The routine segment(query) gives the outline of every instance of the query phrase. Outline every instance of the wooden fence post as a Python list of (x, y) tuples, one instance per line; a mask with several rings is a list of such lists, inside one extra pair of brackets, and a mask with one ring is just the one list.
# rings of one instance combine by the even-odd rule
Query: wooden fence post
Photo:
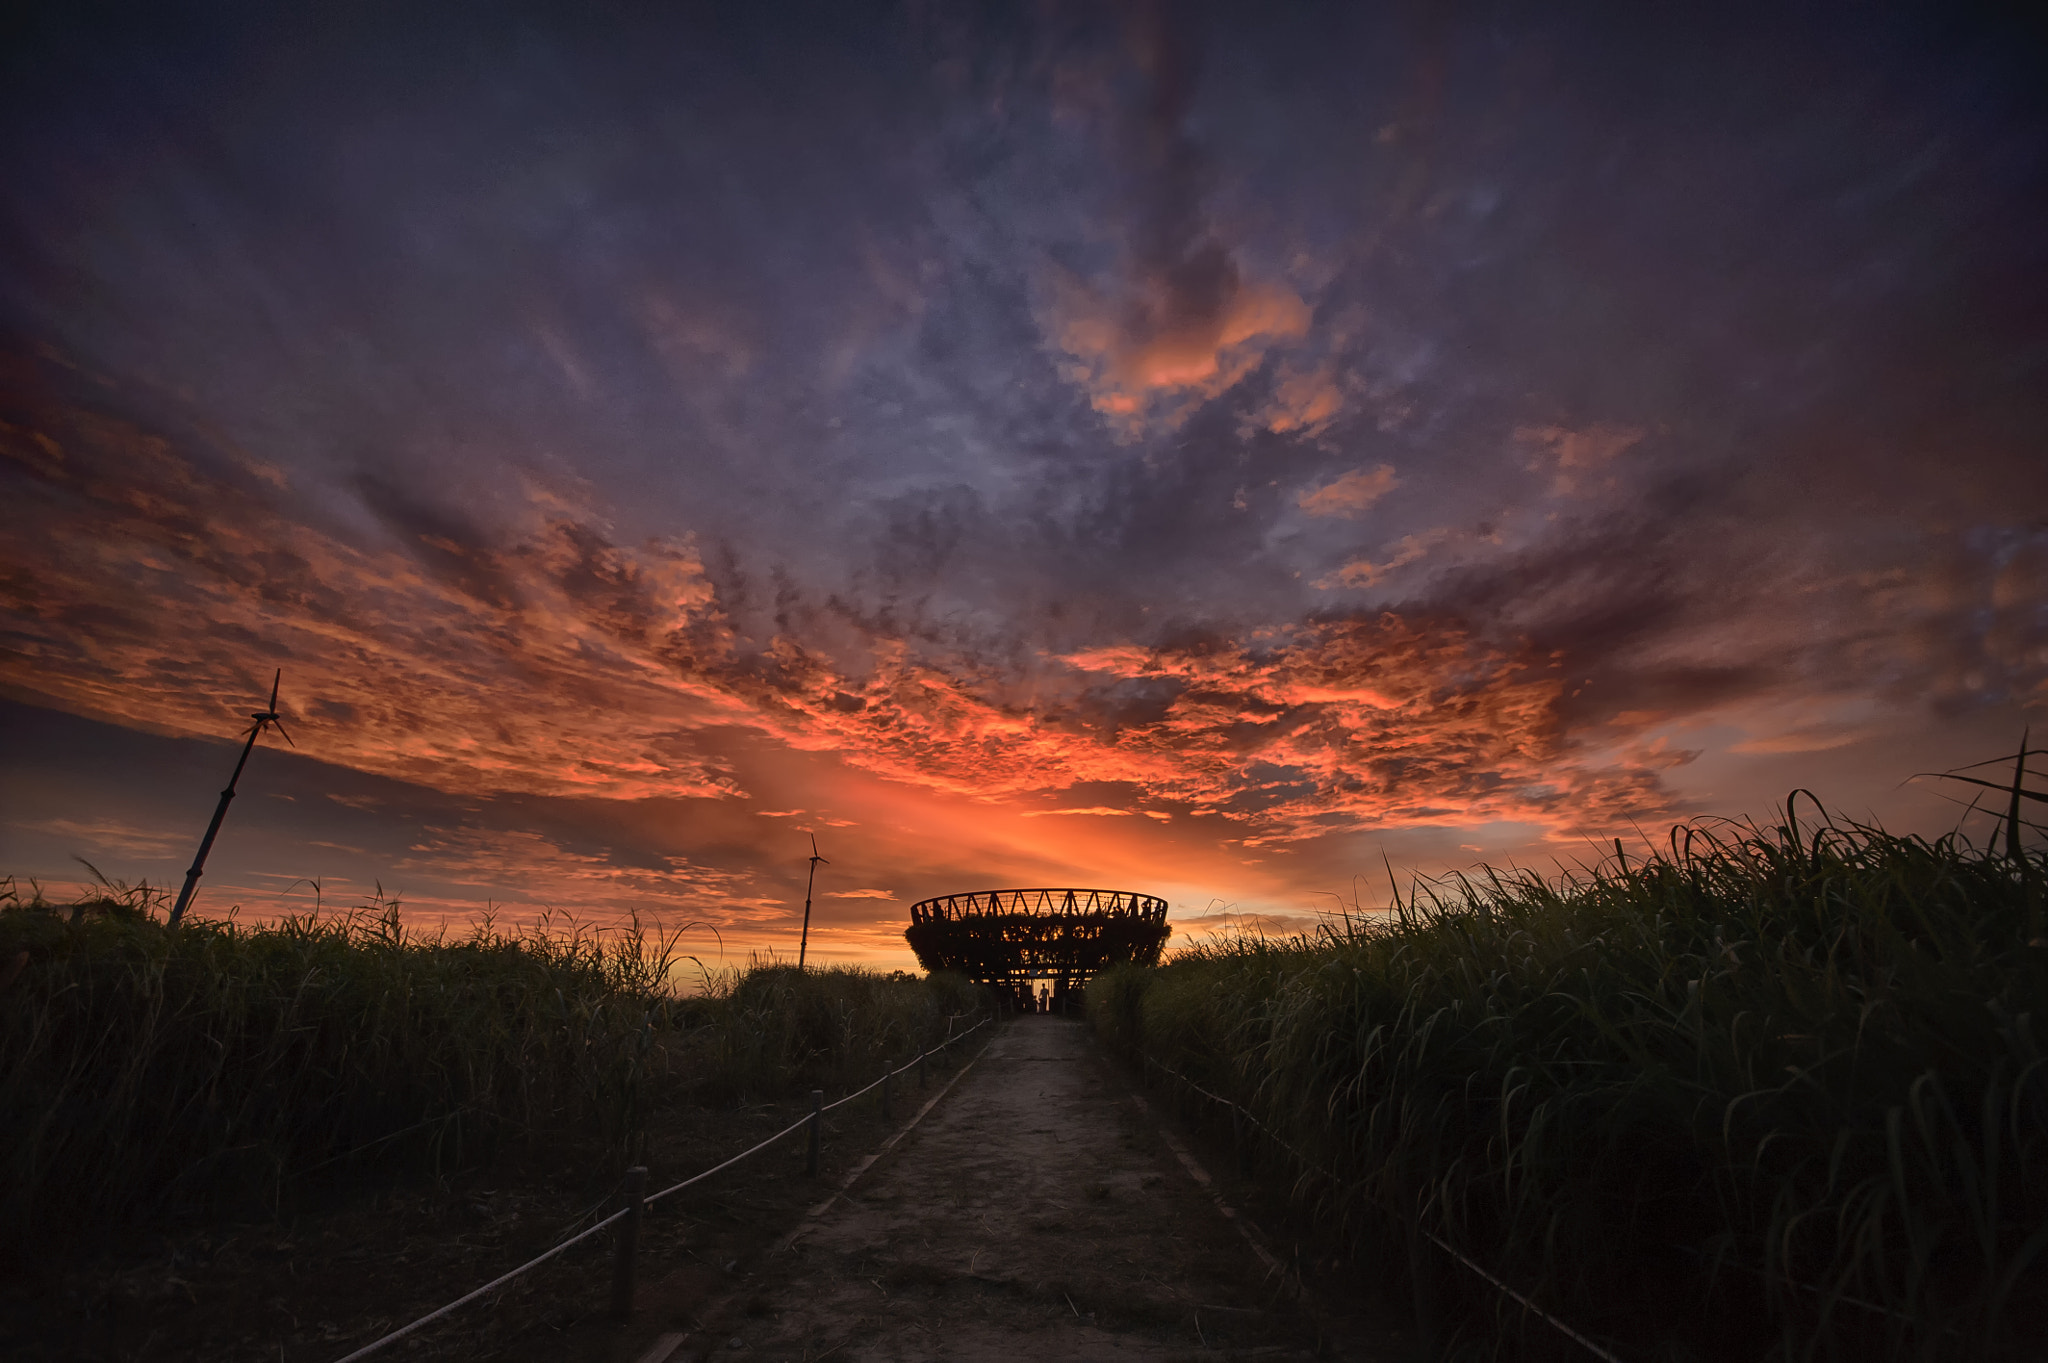
[(635, 1166), (625, 1171), (625, 1217), (620, 1221), (615, 1241), (614, 1269), (610, 1313), (614, 1321), (625, 1322), (632, 1313), (635, 1288), (635, 1258), (639, 1226), (642, 1218), (648, 1170), (643, 1166)]
[(821, 1132), (822, 1090), (813, 1090), (811, 1094), (812, 1100), (812, 1111), (809, 1123), (807, 1158), (807, 1173), (815, 1178), (819, 1171)]

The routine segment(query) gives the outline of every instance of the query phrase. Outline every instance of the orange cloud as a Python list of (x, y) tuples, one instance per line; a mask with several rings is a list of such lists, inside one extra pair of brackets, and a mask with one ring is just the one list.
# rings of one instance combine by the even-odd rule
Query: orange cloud
[(1826, 751), (1864, 741), (1872, 735), (1870, 727), (1852, 727), (1844, 726), (1803, 730), (1751, 738), (1731, 745), (1727, 751), (1743, 755), (1808, 753)]
[(1360, 558), (1349, 561), (1334, 574), (1314, 583), (1318, 588), (1326, 590), (1338, 587), (1361, 588), (1375, 585), (1392, 572), (1424, 558), (1434, 549), (1451, 538), (1453, 532), (1446, 529), (1437, 529), (1402, 537), (1391, 556), (1380, 562)]
[(1319, 488), (1302, 493), (1297, 500), (1298, 507), (1311, 516), (1354, 516), (1363, 513), (1401, 484), (1392, 465), (1382, 464), (1371, 470), (1356, 469)]
[(88, 860), (106, 857), (111, 854), (129, 857), (156, 858), (184, 851), (187, 839), (167, 834), (160, 830), (142, 828), (121, 820), (105, 818), (83, 820), (47, 818), (15, 821), (11, 826), (20, 830), (62, 840), (80, 849), (78, 854)]
[[(1058, 289), (1050, 320), (1056, 343), (1073, 359), (1064, 374), (1088, 390), (1091, 403), (1126, 439), (1177, 426), (1197, 405), (1229, 389), (1254, 370), (1275, 343), (1306, 333), (1310, 311), (1295, 293), (1274, 284), (1241, 284), (1234, 264), (1217, 248), (1200, 263), (1200, 271), (1135, 269), (1117, 284), (1098, 289), (1070, 279)], [(1199, 287), (1188, 277), (1195, 272), (1214, 276)]]
[(1343, 410), (1346, 394), (1331, 365), (1309, 370), (1293, 371), (1285, 369), (1270, 401), (1260, 412), (1258, 419), (1263, 428), (1279, 435), (1297, 431), (1314, 435), (1326, 428)]
[(1159, 719), (1119, 730), (1114, 746), (1171, 765), (1168, 777), (1147, 784), (1156, 794), (1211, 807), (1261, 829), (1261, 841), (1302, 837), (1343, 827), (1517, 820), (1560, 830), (1624, 824), (1671, 808), (1651, 769), (1577, 752), (1565, 738), (1558, 712), (1564, 682), (1552, 658), (1486, 648), (1455, 625), (1414, 622), (1390, 615), (1304, 624), (1289, 640), (1256, 649), (1233, 643), (1191, 650), (1100, 649), (1067, 657), (1071, 665), (1119, 679), (1173, 679), (1182, 687)]
[(1552, 495), (1564, 496), (1580, 491), (1585, 475), (1607, 464), (1646, 437), (1646, 428), (1598, 423), (1577, 431), (1558, 425), (1518, 428), (1513, 432), (1515, 441), (1536, 448), (1527, 465), (1531, 470), (1553, 469)]
[[(1106, 69), (1066, 71), (1064, 107), (1099, 112), (1127, 194), (1124, 215), (1109, 228), (1118, 252), (1113, 265), (1088, 279), (1058, 270), (1047, 278), (1040, 302), (1040, 322), (1052, 343), (1069, 357), (1064, 375), (1087, 390), (1092, 404), (1123, 440), (1177, 427), (1202, 403), (1226, 391), (1260, 366), (1272, 346), (1307, 333), (1311, 312), (1297, 292), (1272, 279), (1247, 279), (1231, 243), (1204, 205), (1206, 157), (1187, 129), (1194, 74), (1188, 27), (1160, 10), (1138, 10), (1126, 29), (1132, 81), (1122, 84)], [(1122, 104), (1118, 87), (1143, 94)]]
[[(1381, 616), (1314, 620), (1249, 636), (1168, 647), (1126, 642), (1066, 654), (1067, 676), (1013, 697), (1004, 676), (902, 639), (873, 638), (857, 672), (791, 635), (755, 647), (739, 640), (688, 540), (616, 546), (595, 526), (548, 505), (500, 543), (414, 507), (385, 507), (388, 540), (354, 541), (278, 515), (271, 485), (203, 471), (164, 440), (111, 418), (68, 411), (8, 432), (7, 450), (76, 522), (53, 532), (33, 559), (10, 550), (0, 580), (16, 644), (0, 662), (0, 686), (68, 710), (159, 733), (226, 736), (276, 664), (286, 667), (286, 715), (302, 745), (328, 761), (454, 793), (737, 799), (747, 777), (703, 737), (742, 730), (895, 783), (977, 805), (1109, 785), (1144, 803), (1213, 811), (1264, 843), (1350, 827), (1515, 820), (1552, 828), (1615, 824), (1665, 808), (1654, 765), (1581, 753), (1563, 738), (1555, 660), (1484, 644), (1454, 623)], [(459, 839), (415, 849), (454, 868), (544, 860), (555, 880), (606, 895), (594, 864), (499, 843), (469, 859)], [(1306, 499), (1318, 506), (1363, 506), (1395, 481), (1386, 466), (1339, 480)], [(1029, 814), (1126, 812), (1101, 799)], [(698, 872), (677, 869), (656, 879), (680, 891)], [(785, 793), (764, 816), (796, 817)], [(1164, 824), (1172, 808), (1136, 810)]]
[(283, 703), (294, 737), (331, 761), (445, 790), (622, 796), (734, 793), (733, 774), (689, 748), (687, 732), (744, 718), (745, 705), (698, 673), (666, 665), (663, 658), (721, 655), (727, 646), (700, 563), (684, 541), (620, 549), (575, 522), (541, 519), (504, 551), (464, 543), (428, 527), (379, 547), (279, 519), (263, 490), (228, 475), (207, 475), (162, 439), (111, 417), (71, 410), (38, 427), (0, 428), (6, 456), (50, 446), (63, 455), (39, 468), (75, 523), (55, 524), (32, 557), (15, 550), (1, 559), (0, 604), (16, 623), (0, 663), (0, 685), (78, 713), (158, 733), (221, 736), (232, 732), (276, 665), (286, 670)]
[(1033, 818), (1055, 816), (1083, 816), (1128, 817), (1134, 816), (1139, 812), (1135, 810), (1105, 806), (1090, 806), (1047, 810), (1026, 810), (1020, 817)]

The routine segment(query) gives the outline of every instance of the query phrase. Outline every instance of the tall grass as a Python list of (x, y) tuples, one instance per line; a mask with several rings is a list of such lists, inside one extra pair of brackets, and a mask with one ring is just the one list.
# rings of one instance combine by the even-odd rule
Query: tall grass
[(842, 968), (825, 969), (770, 963), (708, 977), (705, 993), (682, 1008), (695, 1023), (679, 1068), (707, 1092), (725, 1096), (778, 1093), (809, 1086), (848, 1088), (865, 1085), (884, 1069), (973, 1025), (972, 1015), (989, 1007), (989, 997), (963, 977), (943, 973), (925, 977)]
[[(1309, 937), (1230, 940), (1193, 948), (1158, 970), (1113, 972), (1092, 985), (1089, 1012), (1108, 1040), (1246, 1106), (1273, 1135), (1266, 1148), (1316, 1210), (1353, 1235), (1383, 1273), (1400, 1274), (1403, 1225), (1437, 1235), (1577, 1325), (1628, 1343), (1639, 1357), (1911, 1358), (2017, 1356), (2048, 1336), (2048, 939), (2043, 929), (2044, 858), (1830, 822), (1806, 831), (1787, 817), (1774, 827), (1675, 828), (1667, 852), (1550, 882), (1528, 873), (1490, 871), (1422, 889), (1387, 916), (1351, 913)], [(1470, 1353), (1537, 1349), (1543, 1327), (1479, 1288), (1461, 1338)]]
[(409, 930), (393, 902), (255, 927), (190, 918), (171, 931), (146, 889), (59, 906), (0, 882), (0, 1232), (43, 1247), (104, 1227), (231, 1203), (245, 1214), (352, 1171), (446, 1170), (493, 1156), (510, 1142), (575, 1140), (622, 1161), (663, 1103), (764, 1096), (860, 1074), (938, 1040), (979, 999), (968, 985), (851, 970), (797, 972), (775, 967), (710, 977), (693, 998), (674, 990), (679, 941), (636, 922), (599, 932), (561, 921), (508, 934), (483, 921), (462, 937)]

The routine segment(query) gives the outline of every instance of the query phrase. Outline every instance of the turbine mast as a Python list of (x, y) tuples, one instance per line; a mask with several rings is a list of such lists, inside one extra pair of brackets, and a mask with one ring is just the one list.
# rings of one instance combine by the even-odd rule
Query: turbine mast
[(230, 803), (235, 798), (237, 784), (257, 740), (269, 725), (275, 725), (288, 744), (295, 746), (282, 724), (276, 707), (281, 675), (280, 668), (274, 677), (273, 688), (265, 711), (252, 713), (253, 724), (247, 734), (245, 744), (227, 786), (221, 793), (219, 801), (187, 874), (180, 893), (169, 916), (168, 925), (175, 928), (186, 911), (194, 895), (208, 855), (221, 828)]
[(808, 928), (811, 914), (812, 900), (816, 869), (819, 864), (830, 864), (819, 855), (814, 832), (810, 837), (813, 850), (809, 862), (802, 934), (800, 941), (799, 970), (804, 968), (807, 949)]

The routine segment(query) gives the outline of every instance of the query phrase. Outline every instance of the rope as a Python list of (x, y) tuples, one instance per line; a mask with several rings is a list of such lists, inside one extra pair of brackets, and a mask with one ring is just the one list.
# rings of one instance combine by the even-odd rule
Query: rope
[[(1484, 1280), (1606, 1363), (1623, 1363), (1614, 1354), (1597, 1344), (1514, 1289), (1430, 1231), (1418, 1227), (1427, 1239)], [(1300, 1151), (1273, 1132), (1250, 1111), (1238, 1103), (1211, 1092), (1162, 1062), (1146, 1056), (1156, 1067), (1212, 1101), (1240, 1112), (1256, 1127), (1295, 1157), (1303, 1166), (1339, 1184), (1345, 1182), (1332, 1172), (1307, 1159)]]
[[(1620, 1363), (1614, 1356), (1538, 1306), (1426, 1229), (1422, 1234), (1494, 1286), (1609, 1363)], [(1824, 1290), (1771, 1271), (1731, 1261), (1714, 1261), (1835, 1302), (1906, 1323), (1919, 1324), (1913, 1317), (1864, 1299)], [(1315, 1164), (1241, 1105), (1208, 1090), (1148, 1054), (1147, 1061), (1209, 1099), (1243, 1113), (1247, 1120), (1307, 1168), (1335, 1182), (1341, 1182), (1334, 1173)], [(1693, 1246), (1675, 1245), (1671, 1246), (1702, 1260), (1708, 1258)], [(1958, 1336), (1961, 1332), (1953, 1326), (1944, 1328), (1943, 1334)]]
[(713, 1167), (646, 1198), (645, 1203), (650, 1204), (703, 1180), (753, 1155), (802, 1128), (813, 1119), (808, 1114), (794, 1123), (749, 1149)]
[(890, 1075), (886, 1074), (862, 1088), (846, 1095), (832, 1103), (822, 1105), (819, 1110), (820, 1114), (831, 1111), (850, 1102), (877, 1087)]
[(1251, 1111), (1202, 1087), (1170, 1067), (1147, 1056), (1146, 1059), (1165, 1072), (1214, 1102), (1230, 1107), (1243, 1114), (1248, 1122), (1262, 1132), (1271, 1140), (1292, 1155), (1305, 1167), (1321, 1174), (1333, 1182), (1342, 1183), (1335, 1174), (1320, 1168), (1297, 1148), (1259, 1120)]
[(1607, 1363), (1622, 1363), (1615, 1355), (1538, 1306), (1530, 1299), (1512, 1288), (1433, 1233), (1424, 1229), (1423, 1234), (1429, 1240), (1486, 1281), (1561, 1332)]
[(412, 1333), (428, 1324), (485, 1295), (512, 1279), (549, 1260), (626, 1216), (628, 1210), (623, 1208), (586, 1230), (562, 1242), (536, 1258), (506, 1273), (460, 1298), (365, 1346), (340, 1359), (336, 1363), (353, 1363)]
[[(820, 1108), (820, 1113), (830, 1111), (866, 1094), (890, 1078), (914, 1068), (918, 1064), (918, 1060), (912, 1060), (895, 1070), (889, 1071), (864, 1087)], [(936, 1053), (971, 1034), (990, 1020), (985, 1017), (974, 1026), (948, 1039), (926, 1054)]]
[[(471, 1292), (339, 1359), (335, 1363), (355, 1363), (548, 1261), (626, 1216), (629, 1209), (622, 1208), (594, 1225)], [(731, 1167), (803, 1128), (813, 1120), (813, 1114), (807, 1114), (794, 1123), (743, 1152), (715, 1166), (643, 1199), (643, 1208)], [(889, 1077), (907, 1071), (919, 1062), (914, 1060), (819, 1110), (819, 1114), (834, 1109), (872, 1090)], [(973, 1027), (949, 1038), (934, 1050), (940, 1051), (984, 1026), (990, 1019), (984, 1018)]]

